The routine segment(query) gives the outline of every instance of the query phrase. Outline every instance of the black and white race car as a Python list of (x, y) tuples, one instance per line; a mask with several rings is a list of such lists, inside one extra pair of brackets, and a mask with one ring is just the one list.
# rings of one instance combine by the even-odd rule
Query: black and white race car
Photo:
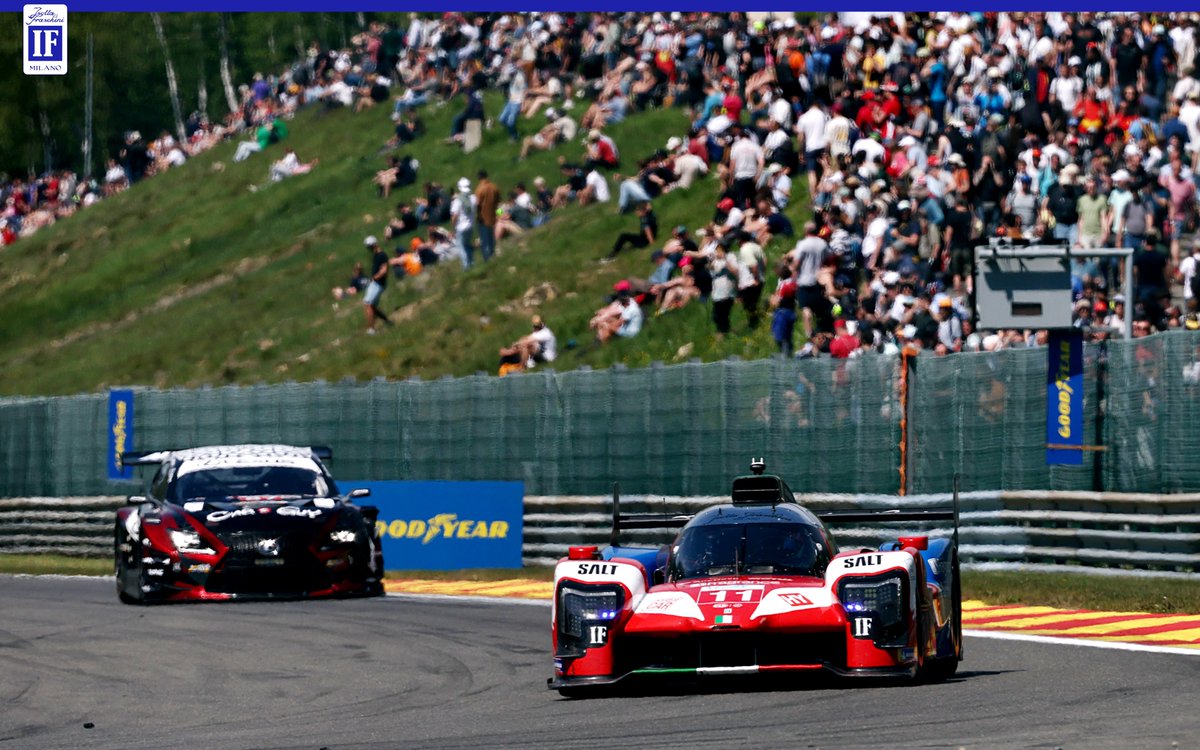
[(129, 603), (256, 598), (296, 598), (330, 596), (371, 596), (383, 594), (383, 558), (376, 527), (377, 508), (356, 505), (354, 501), (371, 493), (359, 488), (342, 497), (322, 460), (331, 458), (329, 449), (272, 445), (230, 445), (166, 451), (124, 453), (124, 465), (157, 465), (146, 495), (133, 496), (117, 511), (115, 527), (115, 568), (117, 589), (121, 600)]

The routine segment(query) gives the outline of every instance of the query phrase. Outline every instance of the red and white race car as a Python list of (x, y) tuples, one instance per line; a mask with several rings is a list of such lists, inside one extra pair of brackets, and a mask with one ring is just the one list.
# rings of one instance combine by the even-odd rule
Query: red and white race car
[[(957, 511), (934, 510), (848, 511), (816, 514), (797, 504), (785, 481), (763, 473), (762, 461), (752, 464), (755, 474), (734, 479), (731, 502), (707, 508), (694, 516), (622, 515), (615, 495), (613, 545), (605, 548), (575, 547), (556, 567), (552, 625), (555, 673), (547, 684), (565, 695), (577, 695), (630, 677), (777, 674), (825, 671), (844, 676), (944, 679), (954, 674), (962, 657), (961, 602), (957, 548)], [(954, 536), (932, 539), (923, 535), (903, 536), (876, 549), (840, 550), (823, 522), (922, 522), (955, 520)], [(620, 529), (683, 526), (672, 544), (659, 548), (620, 547), (614, 544)]]

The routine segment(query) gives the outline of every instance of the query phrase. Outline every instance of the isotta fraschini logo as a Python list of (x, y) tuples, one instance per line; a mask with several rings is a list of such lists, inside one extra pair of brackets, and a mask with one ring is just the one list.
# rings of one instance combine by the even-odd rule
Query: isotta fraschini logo
[(23, 67), (25, 75), (65, 75), (67, 71), (67, 5), (24, 5), (23, 16)]

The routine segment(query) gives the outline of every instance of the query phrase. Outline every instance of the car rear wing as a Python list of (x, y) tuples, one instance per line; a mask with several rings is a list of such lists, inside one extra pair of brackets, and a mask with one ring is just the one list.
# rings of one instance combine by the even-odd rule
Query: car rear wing
[(620, 498), (619, 483), (613, 483), (613, 520), (610, 538), (610, 546), (618, 547), (618, 537), (621, 529), (647, 529), (678, 528), (684, 526), (693, 518), (693, 514), (647, 513), (639, 514), (621, 514), (620, 509)]
[(154, 465), (162, 462), (161, 454), (170, 453), (174, 449), (157, 449), (159, 450), (135, 451), (127, 451), (119, 454), (119, 466), (124, 467)]
[[(175, 448), (161, 449), (138, 451), (126, 451), (119, 454), (119, 465), (123, 467), (154, 465), (161, 463), (165, 455), (180, 450)], [(325, 446), (310, 446), (310, 450), (317, 459), (324, 461), (332, 460), (333, 455), (331, 447)]]
[(875, 523), (952, 521), (954, 545), (958, 547), (960, 515), (959, 484), (959, 475), (955, 474), (953, 479), (952, 508), (948, 510), (932, 509), (887, 509), (870, 511), (858, 510), (835, 510), (816, 513), (819, 519), (827, 523)]

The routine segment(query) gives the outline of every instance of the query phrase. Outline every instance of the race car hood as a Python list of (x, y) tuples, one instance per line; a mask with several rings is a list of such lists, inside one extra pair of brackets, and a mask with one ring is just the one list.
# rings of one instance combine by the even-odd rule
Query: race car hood
[(733, 629), (786, 629), (798, 632), (841, 628), (846, 620), (844, 611), (822, 579), (809, 577), (728, 576), (690, 580), (657, 585), (650, 589), (637, 604), (625, 628), (627, 633), (671, 633)]
[(225, 501), (191, 501), (182, 506), (182, 511), (208, 529), (218, 534), (238, 531), (255, 530), (265, 528), (310, 528), (315, 530), (325, 525), (339, 513), (339, 504), (331, 498), (281, 499), (248, 498)]

